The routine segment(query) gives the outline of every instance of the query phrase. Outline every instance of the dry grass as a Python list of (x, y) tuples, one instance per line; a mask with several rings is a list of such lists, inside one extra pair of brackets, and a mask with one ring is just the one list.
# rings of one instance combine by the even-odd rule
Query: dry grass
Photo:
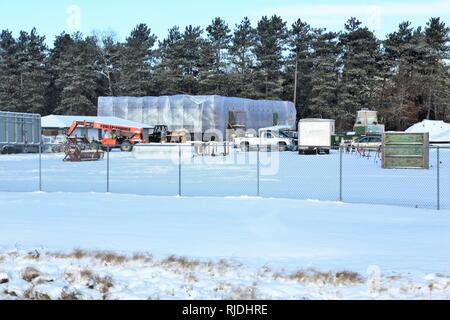
[[(364, 278), (357, 273), (348, 271), (342, 271), (334, 273), (332, 272), (322, 272), (312, 269), (308, 270), (300, 270), (291, 274), (287, 276), (287, 279), (298, 282), (303, 283), (313, 283), (325, 285), (328, 284), (335, 285), (339, 285), (360, 284), (364, 282)], [(278, 273), (273, 276), (275, 280), (281, 278), (286, 277)]]
[(192, 272), (190, 272), (184, 276), (184, 279), (186, 283), (197, 283), (199, 281), (195, 274)]
[(80, 249), (75, 249), (70, 255), (70, 257), (78, 260), (85, 258), (85, 257), (89, 255), (84, 251)]
[(64, 290), (61, 294), (60, 300), (66, 300), (73, 301), (80, 300), (80, 298), (81, 294), (78, 292), (69, 292)]
[(99, 292), (103, 294), (107, 294), (111, 288), (115, 287), (114, 286), (112, 278), (108, 276), (101, 277), (99, 276), (95, 276), (94, 279), (94, 281)]
[(121, 265), (125, 263), (128, 259), (126, 256), (117, 254), (112, 252), (99, 252), (95, 253), (94, 258), (102, 262), (103, 263), (115, 265)]
[(29, 282), (31, 282), (37, 278), (41, 276), (41, 272), (36, 269), (32, 267), (26, 267), (21, 273), (21, 278), (26, 281)]
[(150, 263), (153, 262), (153, 256), (151, 255), (140, 253), (136, 253), (132, 256), (132, 260), (135, 261), (141, 261), (146, 263)]
[(189, 260), (188, 258), (184, 257), (178, 257), (173, 255), (168, 257), (161, 261), (161, 265), (164, 266), (169, 267), (173, 267), (192, 270), (200, 266), (201, 264), (199, 261), (195, 260)]
[(88, 269), (84, 269), (80, 271), (80, 277), (83, 279), (93, 279), (94, 275), (92, 271)]

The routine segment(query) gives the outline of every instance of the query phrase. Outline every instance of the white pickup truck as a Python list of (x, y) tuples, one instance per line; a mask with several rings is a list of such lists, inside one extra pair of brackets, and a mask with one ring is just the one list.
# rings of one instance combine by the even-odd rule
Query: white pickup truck
[(259, 130), (259, 137), (254, 137), (250, 136), (235, 138), (234, 143), (236, 148), (240, 148), (242, 151), (247, 152), (251, 150), (256, 150), (259, 144), (261, 150), (279, 151), (283, 151), (292, 150), (295, 146), (293, 139), (288, 136), (289, 135), (283, 133), (283, 130), (291, 129), (290, 128), (278, 126), (278, 127), (263, 128)]

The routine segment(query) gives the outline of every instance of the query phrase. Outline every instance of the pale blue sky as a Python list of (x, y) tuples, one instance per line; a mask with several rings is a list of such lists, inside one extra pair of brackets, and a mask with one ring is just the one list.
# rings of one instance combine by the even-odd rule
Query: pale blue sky
[(16, 34), (21, 30), (30, 30), (35, 26), (41, 34), (47, 36), (49, 44), (53, 42), (54, 36), (64, 31), (72, 32), (78, 29), (85, 34), (90, 34), (95, 30), (111, 30), (117, 33), (120, 40), (124, 39), (137, 23), (143, 22), (148, 24), (159, 39), (165, 37), (168, 29), (175, 24), (183, 28), (189, 24), (207, 26), (215, 16), (222, 16), (232, 27), (245, 16), (249, 16), (254, 25), (262, 15), (279, 14), (290, 23), (300, 17), (315, 27), (325, 27), (330, 30), (337, 31), (342, 29), (345, 22), (350, 16), (356, 16), (381, 38), (395, 30), (401, 21), (410, 20), (414, 26), (424, 25), (430, 17), (439, 17), (450, 26), (450, 0), (408, 1), (366, 1), (348, 0), (344, 1), (332, 0), (309, 1), (297, 0), (225, 0), (221, 1), (207, 0), (167, 0), (163, 1), (149, 0), (57, 0), (13, 0), (0, 0), (0, 29), (10, 29)]

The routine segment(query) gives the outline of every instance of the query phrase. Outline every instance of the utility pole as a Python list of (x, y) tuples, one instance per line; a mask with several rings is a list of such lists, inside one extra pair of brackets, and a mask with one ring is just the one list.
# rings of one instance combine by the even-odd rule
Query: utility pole
[(296, 108), (297, 100), (297, 95), (298, 77), (298, 49), (296, 53), (295, 68), (294, 85), (294, 99), (293, 101)]

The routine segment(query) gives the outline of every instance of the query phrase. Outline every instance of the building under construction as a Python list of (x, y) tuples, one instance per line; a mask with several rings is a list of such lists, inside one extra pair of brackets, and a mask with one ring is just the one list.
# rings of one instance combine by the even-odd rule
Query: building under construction
[(295, 128), (296, 118), (296, 109), (293, 102), (265, 100), (256, 100), (218, 96), (200, 96), (179, 95), (175, 96), (147, 97), (100, 97), (98, 101), (98, 116), (112, 116), (142, 123), (152, 126), (165, 125), (171, 130), (186, 130), (192, 134), (202, 134), (204, 139), (208, 139), (212, 132), (219, 132), (223, 138), (229, 138), (232, 134), (252, 129), (257, 131), (261, 128), (280, 125)]

